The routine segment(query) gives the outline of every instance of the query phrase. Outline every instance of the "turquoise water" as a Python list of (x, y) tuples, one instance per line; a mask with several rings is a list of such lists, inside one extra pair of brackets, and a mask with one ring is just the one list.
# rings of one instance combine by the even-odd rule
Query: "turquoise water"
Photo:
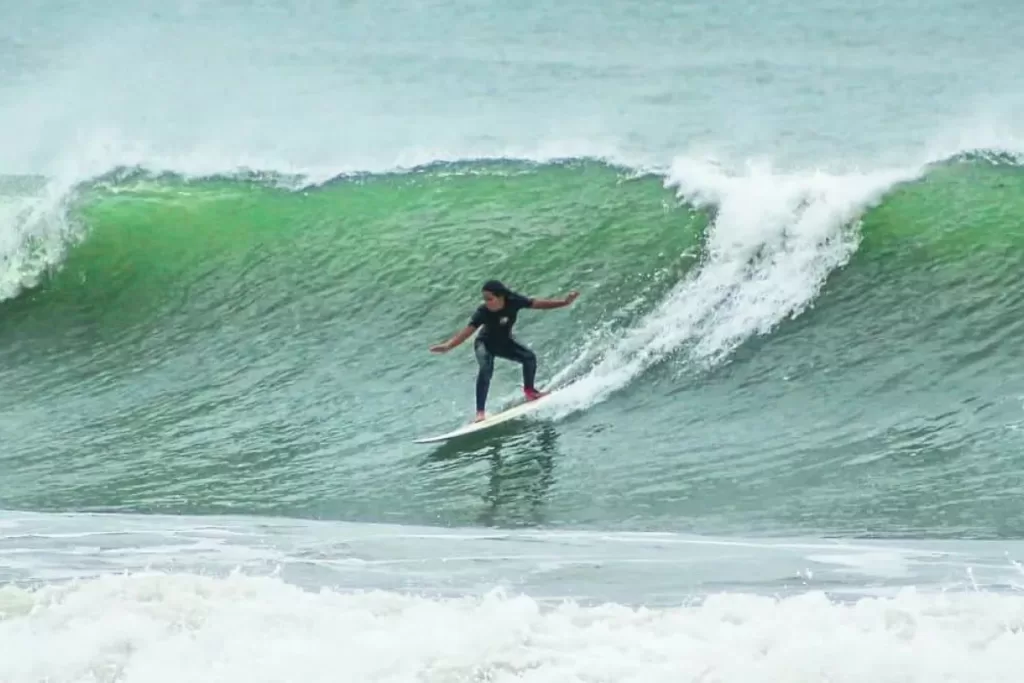
[[(1021, 134), (1024, 9), (1013, 3), (816, 3), (559, 5), (302, 3), (52, 4), (0, 8), (0, 512), (0, 653), (0, 680), (403, 680), (938, 680), (1014, 680), (1019, 669), (1024, 393), (1021, 365), (1024, 174)], [(464, 325), (492, 276), (536, 297), (582, 292), (572, 308), (522, 313), (516, 333), (539, 354), (541, 383), (563, 389), (549, 411), (462, 442), (423, 448), (413, 438), (454, 428), (472, 416), (475, 363), (468, 344), (443, 357), (427, 351)], [(493, 410), (519, 397), (519, 368), (499, 362), (490, 399)]]

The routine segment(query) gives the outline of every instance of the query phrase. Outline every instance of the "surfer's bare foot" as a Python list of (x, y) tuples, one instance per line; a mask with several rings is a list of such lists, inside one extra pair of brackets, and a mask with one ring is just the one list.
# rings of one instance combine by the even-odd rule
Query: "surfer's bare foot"
[(524, 389), (524, 393), (526, 397), (527, 401), (532, 401), (541, 398), (547, 394), (547, 392), (542, 392), (535, 389)]
[(478, 422), (482, 421), (486, 419), (486, 413), (483, 411), (478, 411), (476, 414), (475, 420), (473, 421)]

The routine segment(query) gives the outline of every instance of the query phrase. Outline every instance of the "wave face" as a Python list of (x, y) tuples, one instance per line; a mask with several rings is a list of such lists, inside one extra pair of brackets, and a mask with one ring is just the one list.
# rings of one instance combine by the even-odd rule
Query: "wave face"
[[(1008, 503), (1018, 492), (1014, 467), (1022, 385), (1006, 369), (1018, 362), (1024, 297), (1016, 294), (1024, 242), (1013, 224), (1023, 208), (1024, 174), (1013, 158), (974, 154), (915, 169), (856, 174), (788, 173), (757, 166), (735, 175), (711, 163), (680, 159), (663, 175), (583, 159), (551, 163), (499, 161), (436, 164), (402, 173), (347, 175), (313, 185), (254, 175), (197, 178), (137, 171), (119, 171), (78, 187), (62, 203), (67, 245), (59, 267), (38, 274), (38, 284), (4, 301), (0, 348), (9, 422), (20, 435), (7, 450), (3, 498), (16, 508), (189, 512), (248, 511), (415, 523), (595, 525), (605, 527), (844, 533), (998, 536), (1017, 532)], [(545, 423), (424, 456), (410, 440), (464, 419), (471, 408), (475, 364), (466, 348), (440, 358), (425, 349), (465, 325), (481, 281), (496, 276), (533, 295), (554, 296), (576, 287), (585, 293), (571, 310), (524, 314), (518, 334), (540, 352), (542, 380), (568, 387)], [(502, 363), (496, 377), (492, 408), (515, 396), (519, 370)], [(610, 501), (594, 509), (595, 492)]]

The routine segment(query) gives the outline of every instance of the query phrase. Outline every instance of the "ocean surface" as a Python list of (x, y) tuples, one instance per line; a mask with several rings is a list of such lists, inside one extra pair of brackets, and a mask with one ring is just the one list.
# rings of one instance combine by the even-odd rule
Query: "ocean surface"
[[(1024, 8), (1018, 0), (645, 2), (265, 0), (257, 2), (0, 1), (0, 683), (115, 683), (311, 681), (407, 682), (1020, 682), (1024, 656)], [(490, 277), (535, 297), (582, 293), (570, 308), (521, 313), (515, 334), (538, 353), (540, 386), (562, 389), (535, 417), (439, 447), (412, 442), (471, 420), (476, 366), (470, 343), (440, 357), (427, 350), (465, 325)], [(489, 409), (520, 400), (519, 366), (498, 361)]]

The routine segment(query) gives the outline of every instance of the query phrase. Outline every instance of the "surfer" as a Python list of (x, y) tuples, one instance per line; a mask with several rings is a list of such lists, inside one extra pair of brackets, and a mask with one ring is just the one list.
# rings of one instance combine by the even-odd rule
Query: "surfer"
[(485, 420), (485, 404), (494, 367), (494, 357), (500, 357), (522, 364), (523, 390), (528, 401), (536, 400), (545, 394), (534, 387), (537, 363), (534, 352), (514, 339), (511, 332), (519, 311), (526, 308), (539, 309), (553, 309), (568, 306), (579, 296), (575, 290), (562, 299), (548, 299), (529, 297), (513, 291), (497, 280), (488, 280), (482, 287), (483, 302), (472, 315), (468, 324), (447, 342), (430, 347), (430, 352), (445, 353), (458, 346), (480, 329), (474, 344), (474, 349), (479, 367), (476, 383), (476, 421)]

